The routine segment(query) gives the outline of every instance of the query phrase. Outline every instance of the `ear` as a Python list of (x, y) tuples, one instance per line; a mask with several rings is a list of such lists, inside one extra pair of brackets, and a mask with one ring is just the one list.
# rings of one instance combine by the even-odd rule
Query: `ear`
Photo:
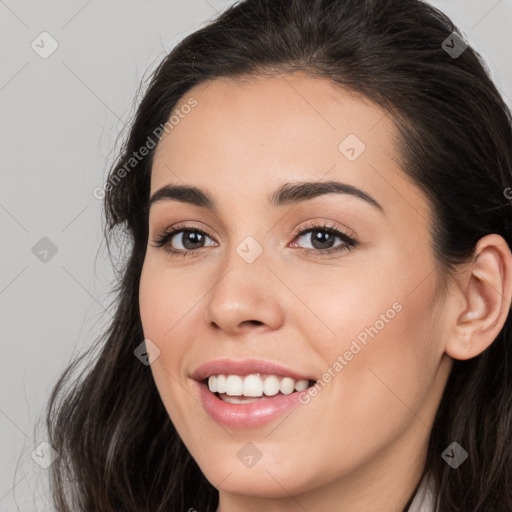
[(446, 354), (455, 359), (464, 360), (472, 358), (483, 352), (496, 338), (503, 327), (508, 315), (512, 315), (511, 311), (512, 293), (512, 254), (505, 240), (500, 235), (492, 234), (480, 239), (475, 248), (473, 261), (463, 275), (460, 281), (460, 293), (463, 299), (457, 302), (461, 305), (456, 312), (457, 317), (445, 348)]

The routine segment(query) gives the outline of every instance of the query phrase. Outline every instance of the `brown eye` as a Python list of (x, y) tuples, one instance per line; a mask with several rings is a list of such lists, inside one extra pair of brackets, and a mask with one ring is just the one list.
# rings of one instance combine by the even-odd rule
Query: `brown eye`
[(314, 249), (318, 249), (319, 250), (331, 248), (335, 242), (336, 236), (331, 233), (321, 230), (310, 230), (308, 235), (304, 235), (300, 238), (309, 238), (309, 240)]
[(189, 251), (197, 250), (209, 245), (215, 245), (215, 243), (207, 243), (208, 240), (214, 241), (208, 234), (201, 230), (196, 228), (188, 228), (186, 229), (178, 227), (165, 232), (158, 236), (155, 241), (155, 247), (165, 247), (166, 251), (173, 253), (181, 253), (185, 254)]
[[(191, 250), (199, 248), (204, 244), (206, 235), (198, 231), (182, 230), (171, 237), (169, 241), (172, 245), (172, 241), (175, 239), (178, 245), (177, 249), (184, 250)], [(183, 247), (179, 247), (180, 244)]]
[[(294, 246), (300, 245), (306, 254), (315, 253), (320, 255), (327, 254), (344, 250), (348, 250), (357, 245), (357, 241), (347, 234), (331, 225), (323, 224), (325, 225), (318, 225), (308, 226), (297, 234), (295, 239)], [(304, 244), (310, 244), (310, 247), (304, 247)], [(336, 243), (337, 238), (340, 242)]]

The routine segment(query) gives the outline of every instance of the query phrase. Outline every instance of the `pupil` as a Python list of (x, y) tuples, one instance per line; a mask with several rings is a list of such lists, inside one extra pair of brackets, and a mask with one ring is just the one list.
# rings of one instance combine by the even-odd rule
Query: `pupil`
[(333, 238), (333, 234), (322, 231), (315, 231), (311, 234), (313, 234), (313, 246), (317, 249), (323, 249), (332, 247)]
[(199, 244), (200, 245), (203, 241), (203, 236), (201, 233), (195, 232), (186, 232), (184, 237), (183, 244), (186, 249), (193, 249), (198, 248), (193, 244)]

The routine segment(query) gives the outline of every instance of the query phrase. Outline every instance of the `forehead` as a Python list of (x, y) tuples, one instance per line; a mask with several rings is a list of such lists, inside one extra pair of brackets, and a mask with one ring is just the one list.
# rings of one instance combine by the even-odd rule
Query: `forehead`
[[(228, 202), (242, 189), (251, 190), (253, 196), (267, 198), (270, 192), (286, 181), (336, 179), (369, 191), (372, 195), (384, 197), (393, 194), (390, 185), (395, 188), (394, 194), (415, 194), (399, 167), (396, 146), (397, 131), (387, 111), (375, 103), (337, 86), (326, 79), (311, 77), (302, 73), (269, 77), (253, 77), (248, 80), (235, 82), (225, 79), (216, 79), (193, 88), (184, 95), (174, 109), (174, 119), (179, 121), (163, 136), (156, 149), (151, 178), (151, 194), (164, 185), (181, 182), (206, 188)], [(183, 108), (190, 101), (196, 102), (194, 108)]]

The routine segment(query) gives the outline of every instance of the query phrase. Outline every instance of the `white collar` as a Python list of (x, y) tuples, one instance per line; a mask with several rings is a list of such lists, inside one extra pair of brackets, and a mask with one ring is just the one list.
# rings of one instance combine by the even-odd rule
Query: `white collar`
[(427, 472), (423, 478), (416, 494), (407, 512), (437, 512), (438, 508), (438, 499), (436, 499), (436, 490), (435, 481), (431, 473)]

